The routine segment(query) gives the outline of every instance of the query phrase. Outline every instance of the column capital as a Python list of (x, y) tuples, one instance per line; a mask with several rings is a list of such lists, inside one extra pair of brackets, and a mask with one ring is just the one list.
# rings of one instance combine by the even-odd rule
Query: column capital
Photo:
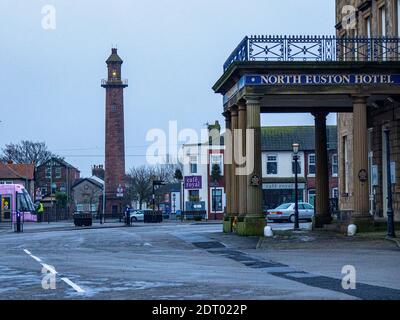
[(245, 95), (244, 98), (246, 101), (246, 105), (253, 104), (257, 105), (258, 103), (259, 105), (262, 98), (262, 96), (260, 95)]
[(225, 120), (230, 120), (231, 115), (231, 111), (229, 110), (227, 110), (223, 112), (222, 115), (223, 117), (224, 115)]
[(238, 106), (238, 110), (241, 111), (246, 110), (246, 105), (247, 107), (246, 100), (242, 99), (240, 100), (239, 100), (237, 104)]
[(368, 95), (363, 95), (357, 94), (359, 95), (353, 95), (351, 96), (353, 101), (353, 103), (362, 104), (366, 104), (369, 97)]
[(234, 106), (230, 107), (229, 112), (230, 110), (231, 116), (232, 117), (237, 117), (238, 115), (238, 108), (235, 104)]
[(326, 119), (326, 118), (329, 114), (329, 112), (323, 111), (316, 111), (318, 112), (313, 112), (311, 113), (315, 118), (320, 117), (324, 118), (322, 119)]

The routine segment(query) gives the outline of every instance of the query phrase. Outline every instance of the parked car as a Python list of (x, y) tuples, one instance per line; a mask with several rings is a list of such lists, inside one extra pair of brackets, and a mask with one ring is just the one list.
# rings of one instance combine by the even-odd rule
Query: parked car
[(143, 222), (144, 220), (144, 216), (145, 210), (130, 210), (130, 219), (131, 223), (134, 222)]
[[(268, 210), (266, 218), (273, 221), (288, 221), (294, 223), (295, 221), (295, 203), (285, 203), (272, 210)], [(298, 202), (299, 216), (299, 220), (309, 220), (311, 221), (314, 215), (314, 208), (311, 204), (303, 202)]]

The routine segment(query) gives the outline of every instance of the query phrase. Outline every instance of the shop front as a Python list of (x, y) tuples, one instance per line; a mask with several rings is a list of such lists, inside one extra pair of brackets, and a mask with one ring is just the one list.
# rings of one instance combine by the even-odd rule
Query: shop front
[[(263, 198), (264, 210), (273, 209), (284, 203), (289, 203), (295, 201), (295, 183), (263, 183)], [(304, 191), (306, 186), (305, 183), (298, 183), (298, 198), (301, 203), (304, 199)]]

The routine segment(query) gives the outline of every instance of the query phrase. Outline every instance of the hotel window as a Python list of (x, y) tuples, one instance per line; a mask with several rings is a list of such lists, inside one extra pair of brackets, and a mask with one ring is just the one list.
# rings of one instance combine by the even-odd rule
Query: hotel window
[(275, 155), (267, 155), (267, 175), (277, 175), (278, 173), (278, 169), (277, 156)]
[(45, 172), (45, 177), (49, 179), (52, 177), (52, 167), (46, 167)]
[(365, 19), (366, 27), (366, 34), (368, 38), (372, 38), (372, 23), (371, 16), (369, 16)]
[(61, 167), (56, 167), (55, 172), (55, 178), (61, 178)]
[(338, 175), (338, 156), (339, 155), (335, 154), (332, 157), (332, 175), (333, 177), (337, 177)]
[(315, 164), (316, 166), (316, 158), (315, 154), (310, 154), (308, 157), (308, 174), (311, 175), (315, 175), (316, 169)]
[(191, 156), (190, 159), (190, 173), (192, 174), (196, 174), (197, 172), (197, 157), (195, 156)]
[[(301, 160), (300, 156), (298, 156), (297, 167), (297, 174), (301, 174)], [(292, 162), (292, 174), (295, 174), (296, 173), (296, 169), (295, 164), (294, 157), (293, 155)]]

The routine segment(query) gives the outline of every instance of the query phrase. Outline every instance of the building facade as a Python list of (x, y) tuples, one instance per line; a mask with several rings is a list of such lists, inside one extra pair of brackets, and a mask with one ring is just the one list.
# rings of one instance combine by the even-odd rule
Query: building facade
[(85, 178), (76, 180), (72, 187), (73, 208), (74, 212), (89, 212), (95, 215), (101, 213), (102, 205), (102, 198), (104, 183), (105, 182), (95, 176), (90, 177), (92, 178)]
[[(279, 127), (263, 127), (261, 131), (262, 143), (262, 162), (263, 192), (263, 202), (264, 210), (276, 208), (280, 204), (294, 201), (295, 195), (295, 165), (292, 145), (295, 141), (300, 144), (300, 150), (298, 154), (298, 200), (307, 202), (315, 206), (316, 190), (316, 163), (315, 140), (315, 128), (312, 126), (283, 126)], [(329, 187), (330, 199), (338, 198), (337, 135), (336, 126), (327, 126), (329, 173)]]
[[(214, 143), (210, 141), (206, 143), (195, 145), (188, 144), (183, 146), (183, 152), (184, 156), (183, 167), (184, 187), (183, 185), (184, 212), (200, 212), (204, 213), (204, 218), (208, 220), (219, 220), (223, 219), (226, 208), (225, 182), (224, 175), (224, 141), (220, 134), (218, 129), (218, 142)], [(219, 168), (220, 177), (213, 176), (213, 170), (216, 164)]]
[(126, 80), (122, 80), (121, 74), (123, 61), (119, 56), (116, 48), (113, 48), (110, 56), (106, 62), (108, 71), (108, 75), (107, 79), (102, 81), (102, 87), (106, 89), (105, 118), (105, 187), (106, 200), (105, 214), (119, 215), (124, 212), (125, 203), (124, 199), (125, 181), (125, 147), (124, 124), (124, 90), (128, 85)]
[[(392, 185), (393, 207), (395, 220), (400, 221), (400, 109), (398, 99), (394, 96), (388, 95), (368, 105), (367, 110), (368, 148), (368, 166), (369, 214), (377, 220), (387, 218), (388, 202), (388, 181), (387, 140), (389, 140), (390, 150), (391, 181)], [(336, 0), (337, 37), (392, 38), (398, 38), (400, 34), (400, 0), (355, 0), (351, 1)], [(355, 173), (352, 164), (354, 156), (353, 140), (354, 136), (353, 126), (354, 122), (353, 113), (339, 113), (337, 118), (338, 128), (339, 168), (339, 207), (344, 217), (351, 215), (354, 209), (355, 194), (353, 182)], [(347, 10), (343, 10), (344, 5), (350, 5), (354, 7), (354, 14), (350, 15)], [(388, 137), (385, 133), (386, 129), (390, 129)], [(383, 61), (390, 56), (382, 56)], [(346, 22), (347, 15), (350, 21)]]
[(63, 193), (66, 195), (67, 207), (69, 213), (72, 209), (72, 187), (76, 180), (80, 179), (80, 171), (70, 164), (63, 160), (55, 158), (53, 158), (37, 167), (35, 174), (35, 201), (40, 201), (49, 206), (56, 201), (55, 197), (56, 193)]

